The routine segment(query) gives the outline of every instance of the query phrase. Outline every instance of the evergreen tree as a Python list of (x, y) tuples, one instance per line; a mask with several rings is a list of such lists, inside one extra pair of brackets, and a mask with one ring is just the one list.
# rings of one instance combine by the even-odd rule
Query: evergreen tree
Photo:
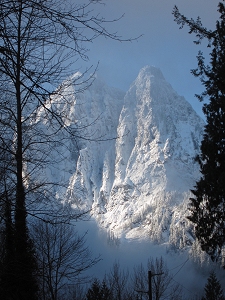
[(111, 298), (111, 294), (110, 290), (107, 285), (104, 279), (101, 286), (101, 288), (102, 300), (110, 300)]
[(104, 280), (101, 284), (97, 279), (95, 279), (91, 287), (88, 291), (86, 297), (87, 300), (108, 300), (112, 299), (110, 291), (106, 284), (106, 283)]
[(222, 249), (225, 244), (225, 175), (225, 7), (223, 2), (219, 2), (218, 9), (220, 17), (216, 24), (216, 28), (214, 31), (208, 30), (203, 26), (199, 17), (195, 22), (193, 19), (188, 19), (180, 13), (176, 6), (173, 12), (176, 22), (182, 27), (186, 24), (190, 29), (189, 33), (195, 33), (197, 38), (197, 45), (204, 38), (208, 39), (209, 45), (212, 49), (210, 56), (210, 63), (207, 65), (201, 51), (198, 55), (198, 68), (192, 71), (195, 76), (199, 77), (206, 90), (200, 95), (198, 95), (199, 100), (207, 99), (207, 101), (203, 106), (203, 111), (206, 117), (206, 125), (198, 159), (200, 166), (201, 176), (192, 191), (194, 196), (191, 200), (190, 213), (189, 219), (193, 222), (197, 239), (199, 240), (203, 251), (207, 252), (213, 260), (221, 258)]
[(6, 190), (2, 196), (5, 199), (4, 204), (5, 204), (3, 209), (4, 213), (4, 228), (1, 242), (2, 250), (1, 257), (0, 282), (1, 282), (0, 287), (0, 299), (11, 299), (11, 295), (14, 294), (15, 280), (15, 260), (14, 237), (14, 226), (12, 222), (11, 209), (11, 201), (9, 200), (7, 191)]
[(225, 298), (223, 294), (223, 290), (222, 289), (219, 281), (218, 281), (214, 272), (211, 272), (211, 273), (208, 279), (204, 289), (205, 291), (205, 296), (201, 299), (204, 300), (225, 300)]

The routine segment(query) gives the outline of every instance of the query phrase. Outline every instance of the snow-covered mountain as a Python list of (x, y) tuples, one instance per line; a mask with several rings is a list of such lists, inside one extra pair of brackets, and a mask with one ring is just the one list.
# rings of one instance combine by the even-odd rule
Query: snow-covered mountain
[[(66, 126), (77, 126), (78, 135), (69, 139), (65, 148), (61, 148), (62, 152), (66, 153), (67, 164), (59, 167), (60, 172), (51, 171), (52, 175), (56, 173), (57, 180), (67, 180), (67, 189), (60, 191), (73, 206), (91, 210), (93, 215), (100, 227), (108, 231), (110, 236), (121, 238), (145, 238), (161, 242), (167, 242), (179, 248), (191, 243), (192, 237), (190, 225), (186, 219), (188, 200), (190, 196), (190, 191), (199, 175), (199, 167), (195, 160), (203, 132), (204, 123), (185, 99), (177, 94), (163, 76), (159, 69), (147, 66), (142, 69), (126, 94), (116, 89), (109, 87), (97, 78), (91, 86), (82, 93), (76, 93), (75, 87), (66, 85), (61, 97), (55, 97), (55, 103), (64, 114), (70, 117), (70, 122)], [(62, 97), (69, 97), (71, 105), (69, 110), (66, 105), (62, 105)], [(67, 175), (62, 169), (69, 170), (72, 175)]]

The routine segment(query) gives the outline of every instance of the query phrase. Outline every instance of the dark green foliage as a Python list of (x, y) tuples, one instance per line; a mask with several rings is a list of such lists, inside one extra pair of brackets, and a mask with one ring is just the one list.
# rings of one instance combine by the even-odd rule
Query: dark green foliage
[(110, 291), (106, 284), (104, 280), (103, 281), (101, 284), (97, 279), (95, 279), (91, 287), (88, 291), (86, 297), (87, 300), (108, 300), (112, 299)]
[(11, 201), (5, 192), (4, 203), (4, 218), (5, 222), (2, 236), (1, 245), (3, 247), (2, 256), (0, 276), (0, 299), (8, 300), (15, 299), (22, 300), (37, 299), (36, 295), (38, 290), (37, 277), (37, 268), (32, 241), (30, 240), (26, 223), (23, 222), (23, 227), (18, 226), (18, 222), (14, 223), (12, 220), (12, 214)]
[(222, 289), (219, 281), (218, 281), (214, 272), (212, 272), (209, 277), (205, 286), (204, 291), (205, 289), (205, 294), (202, 300), (225, 300), (225, 298), (223, 294), (223, 290)]
[(86, 297), (87, 300), (98, 300), (102, 299), (100, 293), (101, 288), (100, 285), (99, 281), (97, 281), (97, 278), (93, 283), (91, 287), (88, 291)]
[(1, 256), (0, 277), (0, 299), (10, 299), (13, 292), (13, 288), (15, 285), (15, 257), (14, 234), (14, 226), (12, 222), (11, 209), (11, 204), (8, 198), (7, 191), (2, 195), (2, 199), (4, 199), (4, 205), (3, 209), (4, 215), (4, 226), (2, 231), (1, 242), (2, 251), (1, 252)]
[(210, 56), (210, 60), (209, 65), (206, 65), (203, 55), (200, 51), (198, 57), (198, 69), (191, 71), (195, 76), (199, 77), (206, 90), (198, 97), (200, 101), (207, 100), (203, 107), (203, 111), (206, 117), (206, 124), (203, 139), (201, 145), (201, 151), (198, 160), (200, 164), (201, 177), (192, 191), (194, 196), (191, 200), (190, 214), (189, 218), (194, 224), (196, 237), (200, 242), (202, 249), (208, 253), (214, 261), (221, 258), (221, 251), (225, 243), (225, 8), (223, 2), (219, 3), (220, 20), (217, 21), (215, 30), (211, 31), (204, 28), (201, 23), (199, 17), (197, 21), (188, 20), (180, 14), (175, 6), (174, 15), (177, 23), (182, 25), (187, 24), (190, 29), (190, 33), (194, 32), (199, 40), (207, 38), (212, 49)]
[(225, 243), (225, 186), (224, 182), (225, 178), (225, 50), (225, 9), (222, 3), (220, 5), (221, 20), (217, 22), (217, 28), (215, 36), (212, 43), (213, 47), (211, 54), (210, 66), (205, 67), (201, 53), (198, 57), (199, 65), (199, 69), (194, 71), (195, 76), (205, 76), (200, 78), (205, 87), (205, 91), (202, 96), (208, 96), (209, 102), (204, 104), (203, 111), (206, 117), (207, 123), (205, 127), (205, 131), (201, 146), (201, 152), (199, 159), (202, 175), (200, 179), (197, 183), (193, 192), (195, 198), (191, 199), (191, 215), (189, 218), (195, 225), (196, 235), (200, 242), (203, 250), (207, 252), (214, 259), (220, 257), (222, 248)]
[[(22, 195), (18, 198), (21, 199), (21, 205), (16, 206), (15, 215), (15, 235), (14, 239), (15, 247), (15, 280), (17, 289), (16, 290), (17, 297), (22, 300), (37, 299), (37, 294), (38, 288), (36, 272), (37, 274), (37, 264), (35, 258), (35, 254), (33, 244), (29, 236), (26, 218), (25, 197), (23, 189), (22, 190)], [(19, 200), (17, 200), (18, 205)]]
[(105, 281), (103, 279), (102, 285), (101, 283), (101, 288), (102, 300), (106, 300), (111, 299), (111, 294), (109, 288), (107, 286)]

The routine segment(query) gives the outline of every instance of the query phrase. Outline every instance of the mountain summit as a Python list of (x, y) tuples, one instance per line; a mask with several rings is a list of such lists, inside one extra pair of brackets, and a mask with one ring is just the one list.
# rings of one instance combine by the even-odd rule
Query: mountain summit
[(78, 205), (92, 210), (92, 215), (100, 226), (104, 228), (117, 237), (134, 238), (146, 238), (162, 242), (169, 242), (179, 247), (189, 243), (192, 238), (187, 221), (185, 217), (190, 191), (199, 175), (199, 167), (195, 160), (199, 147), (203, 132), (204, 123), (185, 99), (177, 94), (166, 80), (158, 68), (146, 66), (141, 71), (125, 95), (120, 91), (108, 87), (101, 81), (97, 79), (92, 86), (81, 95), (75, 93), (74, 111), (79, 110), (80, 122), (84, 126), (87, 136), (97, 135), (102, 136), (101, 140), (93, 141), (77, 140), (78, 148), (76, 158), (70, 161), (74, 168), (74, 172), (68, 181), (67, 198), (74, 206)]

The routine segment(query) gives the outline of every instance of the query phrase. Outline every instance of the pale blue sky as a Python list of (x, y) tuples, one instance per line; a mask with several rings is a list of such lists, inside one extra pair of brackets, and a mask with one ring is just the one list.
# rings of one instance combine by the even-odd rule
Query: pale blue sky
[[(219, 1), (215, 0), (109, 0), (105, 0), (106, 5), (96, 5), (94, 9), (108, 19), (118, 17), (124, 13), (125, 15), (122, 20), (109, 25), (112, 31), (116, 31), (124, 37), (133, 37), (144, 34), (139, 40), (131, 43), (126, 42), (122, 43), (101, 38), (94, 41), (90, 48), (89, 56), (90, 60), (88, 64), (96, 65), (99, 60), (98, 72), (107, 84), (126, 90), (127, 90), (132, 82), (136, 77), (140, 69), (146, 65), (153, 65), (160, 68), (166, 79), (180, 95), (184, 96), (201, 115), (201, 105), (194, 96), (195, 93), (199, 93), (202, 89), (198, 79), (193, 77), (190, 73), (190, 69), (195, 68), (197, 64), (196, 56), (200, 48), (193, 43), (194, 35), (189, 35), (187, 28), (179, 31), (179, 26), (174, 22), (172, 12), (174, 5), (177, 5), (181, 12), (187, 16), (195, 18), (200, 15), (203, 23), (206, 27), (213, 28), (218, 17), (217, 6)], [(207, 51), (206, 44), (202, 44), (202, 49)]]

